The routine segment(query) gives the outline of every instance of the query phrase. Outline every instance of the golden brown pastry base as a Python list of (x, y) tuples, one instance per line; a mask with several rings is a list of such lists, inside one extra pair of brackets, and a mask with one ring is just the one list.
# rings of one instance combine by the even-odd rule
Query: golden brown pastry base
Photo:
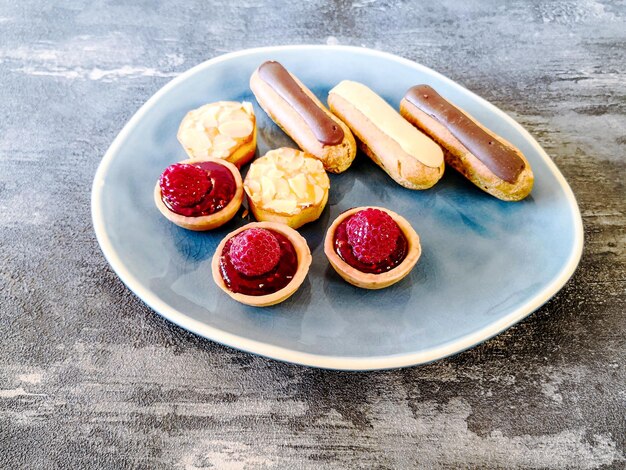
[(254, 203), (254, 201), (248, 196), (247, 198), (249, 207), (256, 220), (263, 221), (281, 223), (286, 225), (294, 229), (298, 229), (307, 223), (317, 220), (321, 215), (328, 201), (328, 190), (326, 190), (322, 201), (318, 204), (301, 209), (299, 213), (291, 215), (289, 214), (283, 214), (273, 211), (264, 209)]
[(239, 170), (231, 163), (222, 159), (207, 159), (201, 160), (191, 159), (178, 162), (185, 164), (192, 164), (201, 161), (210, 161), (221, 164), (230, 170), (235, 180), (236, 188), (235, 194), (227, 206), (214, 214), (196, 217), (190, 217), (181, 215), (174, 212), (167, 208), (162, 199), (162, 195), (158, 180), (155, 186), (154, 193), (154, 200), (157, 207), (163, 216), (173, 223), (188, 230), (197, 231), (207, 231), (222, 226), (233, 218), (239, 209), (243, 201), (243, 184)]
[(254, 120), (254, 129), (250, 137), (244, 141), (241, 145), (237, 147), (235, 151), (223, 159), (234, 164), (239, 170), (254, 157), (256, 151), (257, 141), (257, 133), (256, 120)]
[[(305, 279), (312, 261), (312, 257), (306, 241), (299, 233), (283, 224), (271, 222), (254, 222), (246, 225), (235, 230), (230, 233), (221, 241), (216, 250), (212, 260), (212, 273), (215, 283), (232, 298), (237, 301), (244, 304), (257, 307), (263, 307), (277, 304), (285, 300), (295, 293)], [(224, 282), (220, 272), (220, 258), (227, 241), (239, 233), (250, 228), (263, 228), (272, 230), (280, 233), (289, 239), (293, 246), (296, 252), (298, 260), (298, 265), (296, 273), (288, 285), (274, 293), (260, 296), (254, 296), (231, 292)]]
[(416, 127), (428, 135), (444, 149), (445, 162), (463, 175), (482, 190), (502, 200), (509, 201), (518, 201), (525, 198), (531, 191), (534, 183), (534, 176), (528, 161), (521, 151), (503, 138), (495, 134), (483, 126), (465, 111), (461, 110), (467, 117), (471, 119), (491, 136), (512, 148), (515, 152), (525, 163), (525, 167), (514, 184), (504, 181), (492, 172), (474, 155), (441, 123), (418, 108), (407, 100), (403, 99), (400, 106), (400, 114)]
[[(385, 208), (372, 206), (365, 206), (348, 210), (339, 215), (328, 229), (324, 244), (324, 251), (330, 263), (337, 273), (347, 282), (358, 287), (368, 289), (380, 289), (385, 288), (398, 282), (408, 275), (417, 262), (421, 254), (421, 249), (419, 237), (408, 221), (396, 213)], [(401, 263), (390, 271), (378, 274), (362, 272), (346, 263), (334, 250), (335, 231), (339, 224), (348, 217), (360, 211), (369, 208), (379, 209), (390, 215), (398, 225), (406, 238), (408, 243), (407, 255)]]

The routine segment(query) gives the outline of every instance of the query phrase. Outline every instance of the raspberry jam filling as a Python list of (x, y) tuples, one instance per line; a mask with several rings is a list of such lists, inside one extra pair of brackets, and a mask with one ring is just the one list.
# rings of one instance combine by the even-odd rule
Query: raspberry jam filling
[(346, 263), (362, 272), (377, 274), (389, 271), (398, 266), (406, 257), (408, 250), (408, 241), (397, 224), (386, 212), (376, 209), (366, 209), (356, 213), (342, 221), (335, 230), (334, 247), (335, 251)]
[(293, 279), (298, 267), (297, 253), (288, 238), (280, 233), (266, 229), (252, 228), (239, 233), (225, 243), (220, 259), (220, 272), (225, 284), (232, 292), (255, 296), (271, 294), (283, 288)]
[(220, 163), (208, 162), (196, 162), (189, 164), (175, 164), (168, 167), (161, 176), (159, 182), (163, 201), (167, 208), (173, 212), (184, 216), (195, 217), (210, 215), (222, 210), (232, 199), (236, 191), (236, 182), (230, 170)]

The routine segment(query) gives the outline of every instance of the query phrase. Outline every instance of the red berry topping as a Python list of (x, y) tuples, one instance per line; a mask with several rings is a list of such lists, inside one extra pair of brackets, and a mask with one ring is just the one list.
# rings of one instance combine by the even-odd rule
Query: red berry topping
[(281, 253), (280, 246), (276, 238), (271, 231), (260, 228), (250, 228), (233, 237), (229, 252), (232, 264), (237, 271), (247, 276), (258, 276), (267, 273), (276, 267), (280, 259)]
[(400, 228), (390, 215), (385, 212), (378, 209), (369, 208), (358, 212), (351, 217), (347, 223), (347, 237), (356, 258), (361, 262), (371, 264), (378, 263), (388, 258), (392, 253), (396, 247), (398, 239), (401, 234)]
[(212, 189), (212, 184), (207, 172), (197, 166), (179, 163), (169, 166), (161, 175), (159, 183), (163, 198), (174, 208), (182, 208), (194, 206), (203, 200), (204, 196)]

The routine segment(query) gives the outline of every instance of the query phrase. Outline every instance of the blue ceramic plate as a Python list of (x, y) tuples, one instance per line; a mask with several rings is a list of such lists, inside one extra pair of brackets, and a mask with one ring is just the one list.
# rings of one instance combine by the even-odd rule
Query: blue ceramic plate
[[(562, 287), (575, 270), (582, 252), (582, 222), (575, 198), (559, 170), (533, 138), (504, 112), (447, 78), (417, 63), (388, 54), (361, 48), (331, 46), (292, 46), (255, 49), (229, 54), (204, 62), (171, 81), (141, 108), (119, 134), (101, 162), (93, 183), (92, 212), (95, 231), (106, 258), (124, 283), (155, 311), (182, 327), (210, 339), (243, 350), (286, 361), (325, 368), (363, 370), (409, 366), (436, 360), (478, 344), (522, 319), (542, 305)], [(365, 83), (397, 108), (405, 91), (414, 84), (426, 83), (523, 150), (534, 170), (536, 184), (530, 197), (520, 203), (505, 203), (484, 193), (449, 169), (436, 187), (422, 192), (403, 189), (361, 153), (351, 168), (342, 175), (331, 175), (330, 202), (319, 220), (300, 229), (311, 249), (314, 259), (307, 279), (294, 296), (278, 306), (261, 309), (237, 304), (214, 285), (209, 266), (216, 246), (227, 233), (251, 220), (237, 218), (218, 230), (197, 234), (174, 226), (160, 215), (153, 202), (153, 186), (166, 165), (187, 158), (176, 138), (177, 127), (188, 110), (216, 100), (246, 100), (254, 103), (258, 122), (258, 153), (294, 143), (260, 110), (248, 86), (249, 76), (258, 65), (269, 58), (279, 60), (326, 102), (327, 91), (344, 78)], [(331, 268), (323, 252), (323, 237), (332, 220), (345, 209), (363, 205), (384, 206), (406, 217), (421, 236), (423, 255), (413, 271), (400, 283), (380, 291), (361, 290), (342, 281)]]

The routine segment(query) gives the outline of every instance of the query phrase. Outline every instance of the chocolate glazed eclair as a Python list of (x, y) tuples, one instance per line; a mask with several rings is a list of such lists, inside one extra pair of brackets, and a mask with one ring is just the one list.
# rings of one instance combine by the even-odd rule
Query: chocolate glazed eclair
[(534, 179), (532, 170), (527, 160), (520, 150), (504, 139), (487, 129), (469, 115), (446, 100), (428, 85), (417, 85), (408, 90), (400, 104), (400, 114), (419, 129), (428, 135), (444, 148), (445, 161), (481, 189), (504, 201), (518, 201), (526, 197), (532, 190)]
[(267, 61), (259, 66), (250, 78), (250, 86), (259, 104), (275, 123), (286, 132), (303, 150), (319, 159), (326, 170), (335, 173), (341, 173), (350, 166), (356, 155), (356, 142), (349, 128), (326, 108), (309, 89), (279, 63), (274, 61)]

